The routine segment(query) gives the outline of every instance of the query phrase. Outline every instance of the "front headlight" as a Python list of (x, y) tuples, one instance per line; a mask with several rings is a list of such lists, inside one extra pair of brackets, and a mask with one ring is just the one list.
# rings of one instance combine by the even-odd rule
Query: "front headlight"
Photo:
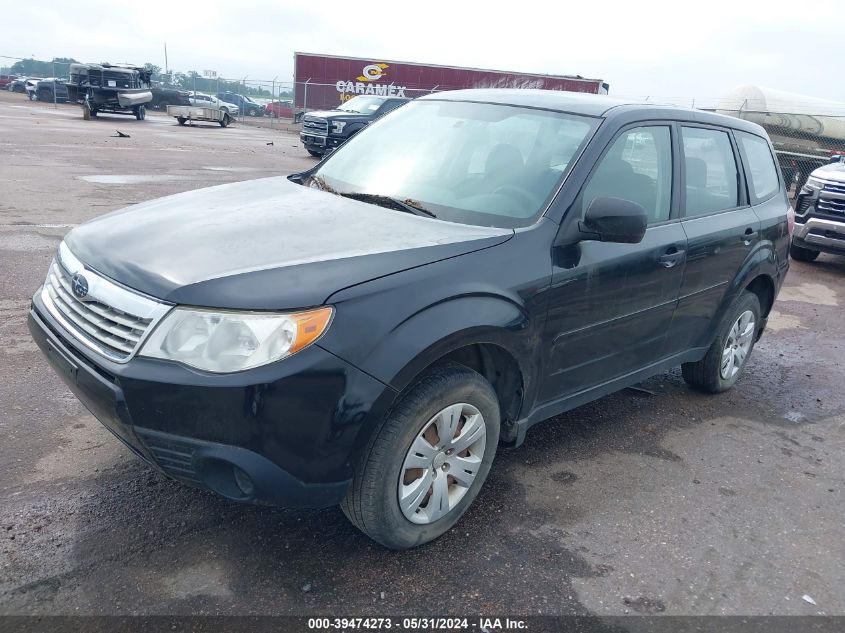
[(218, 373), (235, 372), (253, 368), (285, 358), (315, 342), (327, 329), (333, 314), (331, 306), (302, 312), (283, 314), (273, 313), (212, 311), (203, 309), (177, 308), (171, 311), (155, 329), (143, 345), (138, 355), (177, 361), (201, 370)]
[(332, 131), (336, 133), (342, 133), (342, 132), (344, 128), (347, 124), (347, 122), (336, 121), (332, 123), (333, 129)]
[(812, 194), (817, 192), (821, 190), (824, 186), (824, 182), (814, 177), (810, 176), (804, 185), (802, 189), (802, 193), (808, 194)]

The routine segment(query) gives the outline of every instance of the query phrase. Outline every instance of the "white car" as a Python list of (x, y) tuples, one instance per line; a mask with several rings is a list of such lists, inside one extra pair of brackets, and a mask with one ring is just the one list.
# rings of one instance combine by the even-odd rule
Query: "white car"
[(30, 100), (36, 100), (36, 90), (38, 82), (44, 80), (41, 78), (36, 78), (27, 78), (24, 84), (26, 94)]
[(227, 113), (233, 117), (237, 116), (239, 112), (239, 108), (237, 105), (225, 102), (212, 95), (197, 92), (190, 95), (189, 98), (191, 105), (198, 106), (205, 106), (219, 109)]

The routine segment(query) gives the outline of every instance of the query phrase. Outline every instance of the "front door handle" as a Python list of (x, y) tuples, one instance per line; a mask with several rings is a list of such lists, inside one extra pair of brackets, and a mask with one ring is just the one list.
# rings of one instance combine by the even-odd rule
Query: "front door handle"
[(671, 268), (683, 260), (685, 256), (685, 249), (678, 249), (675, 247), (671, 247), (667, 252), (658, 258), (658, 264), (665, 268)]
[(748, 227), (745, 231), (742, 238), (743, 243), (747, 246), (751, 244), (752, 238), (754, 234), (754, 230), (752, 227)]

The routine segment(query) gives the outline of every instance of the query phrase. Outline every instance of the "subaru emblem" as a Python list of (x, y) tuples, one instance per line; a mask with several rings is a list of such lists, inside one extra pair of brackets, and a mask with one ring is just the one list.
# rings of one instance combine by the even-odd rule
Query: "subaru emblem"
[(75, 273), (71, 279), (71, 288), (73, 293), (78, 299), (82, 299), (87, 296), (89, 289), (88, 280), (80, 273)]

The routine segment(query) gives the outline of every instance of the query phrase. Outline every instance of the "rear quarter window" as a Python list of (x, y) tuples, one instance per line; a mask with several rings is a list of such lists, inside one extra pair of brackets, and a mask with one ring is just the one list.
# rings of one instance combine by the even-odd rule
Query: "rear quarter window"
[(749, 172), (748, 176), (749, 186), (756, 201), (762, 201), (772, 196), (780, 188), (776, 165), (772, 156), (768, 142), (764, 139), (752, 134), (737, 131), (735, 134), (738, 141), (744, 162)]

